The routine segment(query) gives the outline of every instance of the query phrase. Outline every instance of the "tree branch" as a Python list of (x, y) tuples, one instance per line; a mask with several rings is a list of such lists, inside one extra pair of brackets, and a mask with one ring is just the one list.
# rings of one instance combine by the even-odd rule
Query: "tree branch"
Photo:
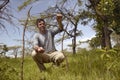
[(9, 0), (2, 0), (4, 1), (3, 4), (0, 5), (0, 10), (2, 10), (2, 8), (6, 6), (9, 2)]

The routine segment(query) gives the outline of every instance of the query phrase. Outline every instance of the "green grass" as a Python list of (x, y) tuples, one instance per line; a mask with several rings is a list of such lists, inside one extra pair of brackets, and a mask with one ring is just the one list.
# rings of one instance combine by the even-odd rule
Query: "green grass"
[[(45, 64), (45, 65), (47, 69), (45, 72), (40, 72), (36, 64), (31, 57), (25, 57), (24, 68), (24, 80), (120, 80), (120, 75), (119, 77), (120, 71), (120, 58), (117, 56), (111, 58), (107, 58), (103, 59), (101, 57), (102, 53), (98, 51), (94, 50), (90, 50), (92, 51), (84, 51), (79, 52), (75, 55), (69, 54), (66, 53), (68, 61), (68, 69), (67, 69), (65, 60), (60, 67), (53, 67), (51, 63)], [(21, 59), (11, 59), (1, 58), (0, 61), (0, 80), (20, 80), (20, 75)]]

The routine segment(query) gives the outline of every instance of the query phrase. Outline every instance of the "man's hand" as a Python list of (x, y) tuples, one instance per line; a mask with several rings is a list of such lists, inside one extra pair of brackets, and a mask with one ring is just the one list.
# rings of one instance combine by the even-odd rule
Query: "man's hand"
[(45, 50), (41, 47), (40, 46), (37, 50), (38, 52), (43, 53), (44, 53)]
[(62, 21), (62, 14), (58, 13), (60, 14), (55, 15), (57, 16), (57, 20), (58, 22)]
[(59, 27), (59, 28), (62, 32), (63, 28), (62, 19), (62, 14), (58, 13), (60, 14), (55, 15), (58, 17), (56, 17)]

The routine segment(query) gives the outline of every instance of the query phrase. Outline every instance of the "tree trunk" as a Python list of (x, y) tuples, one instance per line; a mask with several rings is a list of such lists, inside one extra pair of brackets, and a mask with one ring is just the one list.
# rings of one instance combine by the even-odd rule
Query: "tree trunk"
[(24, 66), (24, 60), (25, 48), (25, 34), (28, 22), (28, 20), (30, 17), (30, 11), (32, 7), (30, 7), (30, 9), (28, 11), (27, 18), (24, 25), (22, 37), (22, 42), (23, 40), (22, 45), (22, 53), (21, 66), (21, 80), (24, 80), (24, 74), (23, 70)]
[(73, 52), (73, 54), (76, 54), (76, 43), (75, 36), (72, 40), (72, 44), (73, 48), (72, 46)]
[(101, 33), (102, 31), (101, 36), (101, 48), (104, 49), (106, 45), (105, 44), (105, 38), (104, 27), (102, 27)]
[(107, 49), (111, 49), (112, 48), (111, 45), (110, 36), (111, 32), (108, 28), (108, 22), (106, 22), (108, 21), (104, 22), (104, 27), (105, 39), (105, 46)]
[(76, 36), (77, 26), (76, 24), (74, 31), (74, 36), (72, 42), (73, 50), (73, 54), (76, 54)]
[(17, 59), (17, 55), (18, 49), (17, 49), (14, 51), (15, 55), (15, 59)]
[(108, 25), (107, 22), (104, 22), (104, 24), (102, 28), (102, 32), (101, 41), (101, 48), (103, 49), (107, 48), (105, 49), (111, 49), (112, 48), (111, 46), (111, 42), (110, 39), (111, 41), (110, 36), (112, 32), (112, 31), (108, 29)]

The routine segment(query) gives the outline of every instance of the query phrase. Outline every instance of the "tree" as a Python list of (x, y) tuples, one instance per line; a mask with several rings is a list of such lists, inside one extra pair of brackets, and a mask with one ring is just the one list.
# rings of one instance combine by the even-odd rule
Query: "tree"
[(119, 3), (120, 5), (120, 1), (118, 0), (87, 0), (89, 1), (91, 5), (87, 6), (89, 5), (86, 6), (91, 9), (88, 11), (91, 12), (94, 17), (92, 17), (95, 21), (96, 25), (94, 25), (94, 30), (95, 30), (97, 34), (95, 35), (99, 35), (99, 37), (101, 40), (101, 46), (103, 49), (107, 47), (107, 49), (112, 48), (111, 43), (111, 37), (110, 37), (112, 32), (114, 31), (118, 36), (120, 32), (119, 33), (120, 29), (119, 23), (120, 21), (120, 17), (119, 19), (120, 15), (119, 16), (120, 12), (118, 9), (120, 8)]
[(113, 21), (112, 17), (113, 19), (113, 15), (114, 5), (113, 0), (106, 0), (108, 1), (102, 0), (88, 0), (90, 3), (90, 5), (88, 6), (91, 10), (92, 14), (95, 16), (94, 19), (95, 20), (97, 24), (95, 25), (97, 25), (96, 28), (98, 28), (100, 30), (101, 34), (101, 40), (102, 44), (101, 42), (102, 49), (103, 48), (111, 49), (112, 48), (111, 45), (110, 36), (112, 32), (110, 29), (111, 27), (111, 22)]
[[(68, 35), (69, 36), (74, 39), (72, 39), (72, 50), (73, 50), (73, 54), (76, 54), (76, 37), (79, 36), (82, 34), (80, 30), (78, 30), (78, 24), (79, 24), (80, 18), (81, 17), (81, 14), (79, 14), (80, 13), (75, 11), (76, 3), (74, 7), (72, 10), (67, 10), (65, 7), (61, 9), (58, 6), (57, 7), (61, 14), (62, 13), (64, 17), (66, 18), (67, 21), (68, 21), (68, 24), (66, 25), (66, 28), (64, 30)], [(71, 29), (71, 30), (67, 31), (67, 28), (68, 26), (72, 26), (73, 27), (73, 29)], [(65, 35), (64, 33), (63, 35)], [(75, 12), (76, 12), (76, 13)], [(69, 23), (70, 23), (70, 24)], [(68, 24), (69, 24), (69, 25)]]
[(9, 46), (8, 49), (9, 51), (13, 51), (12, 54), (13, 56), (14, 54), (14, 58), (17, 58), (18, 56), (19, 48), (20, 50), (21, 46)]
[(7, 45), (3, 44), (4, 45), (0, 45), (1, 50), (2, 49), (0, 53), (1, 55), (5, 57), (6, 56), (6, 52), (8, 52), (8, 48)]
[(23, 39), (22, 42), (23, 40), (22, 45), (22, 53), (21, 66), (21, 80), (24, 80), (23, 67), (24, 69), (23, 65), (24, 67), (24, 61), (25, 49), (25, 34), (28, 23), (28, 22), (30, 18), (30, 12), (32, 7), (31, 6), (27, 13), (27, 18), (23, 25), (24, 25), (22, 38)]
[[(53, 27), (57, 25), (58, 24), (53, 21), (55, 21), (55, 17), (56, 15), (54, 14), (59, 13), (60, 13), (64, 16), (63, 20), (64, 18), (64, 23), (67, 22), (67, 25), (63, 25), (67, 27), (63, 30), (69, 35), (67, 36), (71, 36), (69, 37), (73, 38), (72, 41), (73, 45), (72, 43), (73, 47), (73, 52), (75, 55), (76, 51), (76, 37), (81, 35), (81, 32), (78, 28), (78, 24), (80, 20), (81, 14), (78, 14), (80, 13), (76, 11), (76, 8), (77, 4), (78, 6), (77, 0), (76, 0), (76, 4), (74, 6), (75, 8), (71, 9), (70, 8), (66, 8), (66, 6), (63, 6), (66, 4), (64, 3), (68, 1), (66, 0), (60, 0), (62, 1), (57, 1), (59, 2), (55, 5), (57, 6), (51, 7), (50, 7), (42, 13), (41, 12), (39, 16), (44, 19), (45, 19), (47, 23), (47, 27), (49, 28), (49, 26), (53, 26)], [(24, 3), (28, 4), (31, 4), (32, 2), (33, 1), (28, 2), (30, 1), (27, 1), (23, 3), (26, 4)], [(67, 32), (66, 28), (69, 26), (71, 26), (71, 30), (70, 28)], [(34, 17), (31, 17), (31, 20), (33, 20), (33, 24), (35, 22), (34, 19), (35, 21)], [(22, 5), (22, 8), (25, 7), (27, 6), (25, 5)], [(58, 5), (59, 3), (59, 7)], [(30, 22), (29, 24), (31, 24)]]

